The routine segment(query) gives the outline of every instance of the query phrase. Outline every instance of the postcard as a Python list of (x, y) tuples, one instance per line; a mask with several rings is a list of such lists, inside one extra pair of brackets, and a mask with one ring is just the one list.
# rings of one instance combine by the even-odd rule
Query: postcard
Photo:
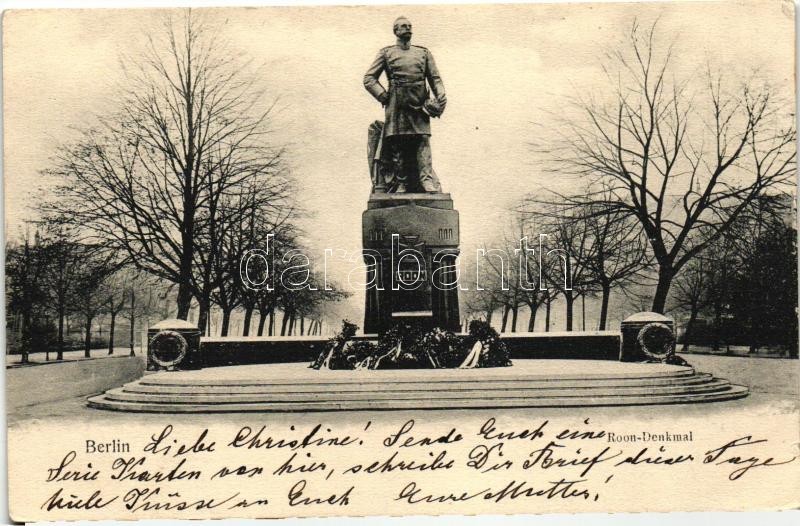
[(3, 38), (6, 360), (9, 510), (14, 521), (188, 519), (769, 510), (797, 509), (800, 481), (794, 7), (791, 3), (739, 1), (231, 8), (13, 10), (5, 12)]

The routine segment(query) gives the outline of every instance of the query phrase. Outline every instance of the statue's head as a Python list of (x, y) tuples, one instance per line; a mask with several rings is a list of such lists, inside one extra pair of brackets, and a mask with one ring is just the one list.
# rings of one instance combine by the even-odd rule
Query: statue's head
[(412, 24), (407, 18), (403, 17), (399, 17), (394, 21), (393, 30), (395, 35), (402, 40), (407, 41), (411, 39), (412, 35)]

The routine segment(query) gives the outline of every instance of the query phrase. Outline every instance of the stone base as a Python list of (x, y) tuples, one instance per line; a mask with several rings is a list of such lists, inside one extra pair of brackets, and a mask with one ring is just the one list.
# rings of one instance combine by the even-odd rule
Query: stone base
[[(200, 344), (203, 367), (212, 367), (301, 362), (308, 364), (316, 358), (329, 342), (330, 336), (253, 336), (247, 337), (230, 336), (226, 337), (203, 337)], [(618, 332), (609, 331), (565, 332), (503, 333), (500, 338), (510, 351), (512, 360), (534, 359), (619, 360), (620, 337)], [(377, 341), (377, 334), (354, 336), (353, 341)]]
[(362, 235), (365, 263), (367, 267), (367, 286), (363, 329), (365, 333), (376, 334), (391, 327), (402, 319), (409, 321), (412, 316), (425, 327), (438, 327), (454, 331), (459, 330), (460, 322), (456, 276), (456, 261), (459, 251), (459, 215), (449, 194), (441, 193), (419, 194), (378, 194), (372, 193), (362, 216)]
[(293, 412), (351, 410), (380, 410), (608, 406), (708, 402), (740, 398), (749, 394), (747, 389), (686, 367), (657, 364), (626, 364), (611, 361), (517, 360), (512, 367), (484, 369), (337, 371), (309, 369), (306, 364), (276, 364), (154, 374), (87, 400), (90, 407), (131, 412), (190, 413), (223, 412)]

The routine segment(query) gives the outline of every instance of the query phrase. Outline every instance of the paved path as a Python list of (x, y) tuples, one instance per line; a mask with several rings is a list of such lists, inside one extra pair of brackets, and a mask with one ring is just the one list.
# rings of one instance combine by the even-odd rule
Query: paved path
[(750, 353), (749, 347), (745, 346), (729, 346), (721, 345), (719, 349), (715, 350), (711, 347), (705, 346), (690, 345), (688, 351), (684, 352), (681, 345), (678, 346), (678, 352), (684, 354), (700, 354), (705, 355), (728, 356), (750, 357), (757, 358), (788, 358), (788, 351), (784, 349), (780, 349), (768, 347), (759, 348), (755, 353)]
[[(57, 363), (56, 358), (57, 354), (55, 351), (50, 353), (50, 360), (46, 361), (46, 353), (33, 353), (29, 355), (29, 364), (21, 364), (22, 355), (6, 355), (6, 367), (23, 367)], [(128, 356), (130, 352), (130, 348), (126, 347), (115, 347), (114, 354), (109, 355), (107, 348), (90, 350), (90, 359), (95, 359), (118, 356)], [(77, 351), (68, 351), (63, 353), (64, 361), (72, 361), (85, 359), (85, 353), (82, 349)], [(141, 352), (140, 349), (136, 346), (135, 351), (138, 356)]]

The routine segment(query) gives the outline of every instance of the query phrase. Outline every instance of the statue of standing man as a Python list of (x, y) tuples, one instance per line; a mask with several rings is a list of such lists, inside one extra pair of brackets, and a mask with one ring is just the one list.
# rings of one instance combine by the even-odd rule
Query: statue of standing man
[[(430, 141), (430, 117), (439, 117), (444, 110), (446, 99), (444, 87), (432, 55), (428, 49), (410, 44), (412, 33), (412, 24), (407, 18), (400, 17), (394, 23), (395, 44), (381, 49), (364, 77), (364, 85), (368, 92), (385, 107), (385, 122), (381, 130), (378, 122), (370, 127), (370, 146), (369, 150), (374, 191), (400, 193), (421, 191), (435, 193), (442, 190), (433, 168)], [(386, 73), (389, 89), (385, 89), (379, 79), (382, 73)]]

